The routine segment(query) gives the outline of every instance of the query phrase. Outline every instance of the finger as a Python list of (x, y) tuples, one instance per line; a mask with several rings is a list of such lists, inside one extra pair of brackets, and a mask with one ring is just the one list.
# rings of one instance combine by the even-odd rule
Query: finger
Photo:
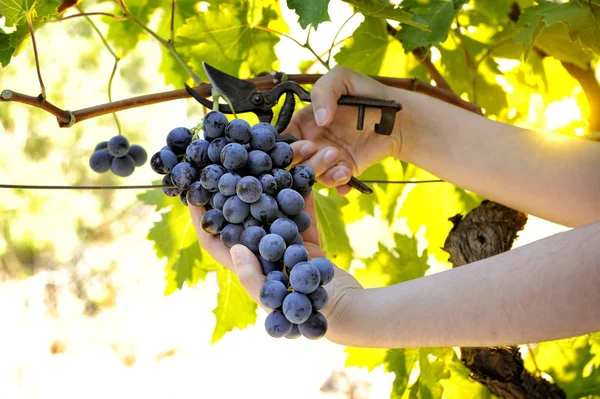
[(344, 76), (346, 72), (345, 68), (335, 67), (323, 76), (316, 82), (311, 91), (311, 100), (313, 108), (315, 121), (320, 126), (327, 126), (332, 120), (337, 108), (337, 100), (344, 94), (346, 94), (345, 80)]
[(237, 275), (241, 284), (246, 290), (253, 300), (260, 304), (259, 294), (262, 287), (266, 280), (259, 262), (255, 255), (246, 247), (238, 244), (233, 246), (230, 251), (231, 256), (235, 269)]
[(235, 270), (232, 263), (228, 248), (221, 242), (219, 235), (212, 235), (206, 232), (202, 229), (201, 222), (202, 217), (206, 212), (205, 208), (191, 205), (189, 207), (192, 222), (195, 228), (200, 246), (205, 250), (219, 263), (233, 271)]
[(336, 189), (339, 195), (345, 195), (349, 193), (352, 189), (353, 188), (348, 185), (344, 185), (342, 186), (336, 187)]
[(302, 140), (291, 144), (293, 152), (293, 158), (292, 165), (300, 163), (316, 154), (317, 150), (317, 147), (313, 141), (306, 140)]
[(324, 185), (330, 187), (338, 187), (346, 184), (351, 179), (352, 175), (350, 168), (344, 163), (338, 163), (337, 165), (331, 168), (320, 176), (318, 181)]
[(340, 151), (336, 148), (332, 146), (328, 146), (319, 150), (315, 155), (304, 161), (302, 163), (311, 167), (315, 173), (316, 176), (319, 177), (337, 164), (339, 160), (340, 156)]

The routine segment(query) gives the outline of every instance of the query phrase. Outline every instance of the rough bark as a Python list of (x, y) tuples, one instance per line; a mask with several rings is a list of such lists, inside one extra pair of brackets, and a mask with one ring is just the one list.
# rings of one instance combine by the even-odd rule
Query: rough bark
[[(527, 215), (497, 203), (485, 200), (465, 217), (459, 214), (449, 219), (455, 224), (447, 238), (443, 249), (450, 254), (450, 262), (457, 267), (508, 251), (512, 246), (518, 232), (522, 230), (527, 220)], [(495, 395), (500, 398), (523, 399), (527, 398), (562, 399), (567, 397), (560, 388), (540, 377), (535, 376), (525, 369), (517, 346), (483, 348), (479, 347), (461, 347), (461, 360), (472, 372), (471, 377), (484, 385)]]

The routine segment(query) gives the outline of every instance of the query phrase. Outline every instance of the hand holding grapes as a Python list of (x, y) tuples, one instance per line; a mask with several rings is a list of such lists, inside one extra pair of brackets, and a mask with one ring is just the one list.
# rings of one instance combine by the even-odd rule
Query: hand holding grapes
[[(255, 302), (262, 306), (258, 296), (266, 280), (261, 264), (252, 251), (243, 245), (236, 245), (229, 249), (221, 241), (219, 236), (206, 233), (201, 226), (201, 220), (206, 211), (204, 207), (189, 206), (190, 214), (197, 233), (200, 245), (221, 264), (238, 275), (240, 282)], [(352, 292), (361, 287), (354, 277), (342, 269), (335, 267), (334, 278), (325, 287), (328, 297), (328, 303), (321, 311), (327, 319), (329, 324), (327, 338), (335, 341), (336, 331), (336, 321), (352, 296)], [(311, 194), (305, 201), (305, 210), (311, 218), (311, 226), (302, 233), (303, 244), (309, 255), (309, 259), (325, 256), (321, 250), (317, 225), (313, 195)]]

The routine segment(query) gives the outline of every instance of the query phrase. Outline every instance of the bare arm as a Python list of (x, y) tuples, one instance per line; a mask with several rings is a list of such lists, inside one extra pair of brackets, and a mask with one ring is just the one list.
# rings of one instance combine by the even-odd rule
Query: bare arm
[(443, 179), (510, 207), (557, 223), (573, 227), (600, 220), (600, 207), (597, 202), (600, 197), (600, 177), (597, 172), (600, 161), (600, 143), (556, 134), (544, 134), (493, 121), (432, 98), (398, 89), (392, 89), (404, 107), (398, 127), (401, 131), (404, 141), (399, 157), (422, 168)]
[(600, 331), (600, 223), (594, 223), (561, 233), (505, 253), (447, 271), (384, 288), (350, 290), (330, 317), (335, 319), (330, 322), (331, 329), (326, 336), (331, 340), (345, 345), (373, 347), (491, 346), (545, 341)]

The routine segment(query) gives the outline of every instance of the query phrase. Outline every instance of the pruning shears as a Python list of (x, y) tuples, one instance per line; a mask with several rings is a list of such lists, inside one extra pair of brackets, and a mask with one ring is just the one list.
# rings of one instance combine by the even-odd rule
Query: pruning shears
[[(272, 109), (279, 101), (280, 97), (285, 95), (284, 103), (275, 126), (280, 134), (277, 140), (291, 143), (299, 140), (291, 134), (282, 134), (289, 124), (295, 107), (295, 95), (304, 102), (311, 102), (310, 93), (294, 81), (283, 81), (275, 86), (270, 90), (265, 92), (259, 91), (254, 83), (236, 78), (217, 69), (204, 62), (203, 67), (212, 86), (214, 102), (207, 99), (197, 93), (186, 84), (185, 87), (189, 94), (200, 103), (211, 109), (230, 114), (252, 112), (257, 115), (261, 122), (271, 123), (274, 115)], [(369, 107), (381, 109), (381, 115), (380, 122), (375, 124), (375, 133), (383, 135), (391, 135), (395, 121), (396, 113), (402, 109), (401, 104), (395, 101), (376, 99), (365, 97), (342, 95), (336, 104), (358, 107), (357, 124), (357, 130), (363, 130), (365, 109)], [(364, 194), (371, 194), (373, 190), (353, 176), (348, 184)], [(218, 104), (218, 97), (223, 97), (229, 104)], [(278, 73), (279, 80), (285, 80), (285, 75)], [(218, 108), (214, 106), (216, 101)]]

